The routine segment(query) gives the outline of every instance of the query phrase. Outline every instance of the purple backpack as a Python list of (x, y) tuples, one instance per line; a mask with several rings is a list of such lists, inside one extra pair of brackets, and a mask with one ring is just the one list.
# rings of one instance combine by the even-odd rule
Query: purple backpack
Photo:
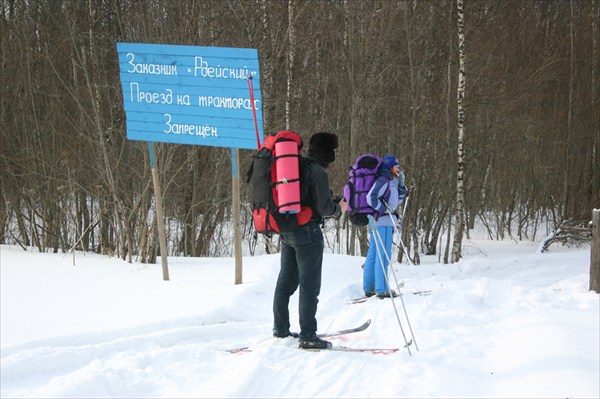
[(382, 159), (374, 154), (364, 154), (357, 158), (349, 170), (349, 178), (348, 182), (344, 187), (343, 193), (348, 205), (348, 212), (351, 223), (361, 226), (368, 225), (368, 214), (375, 214), (375, 210), (368, 205), (367, 200), (367, 195), (379, 175), (378, 171), (382, 163)]

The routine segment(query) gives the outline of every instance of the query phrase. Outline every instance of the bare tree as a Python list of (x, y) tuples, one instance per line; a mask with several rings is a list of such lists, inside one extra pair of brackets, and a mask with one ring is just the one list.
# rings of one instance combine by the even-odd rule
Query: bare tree
[(463, 0), (457, 0), (457, 22), (458, 42), (459, 62), (457, 95), (458, 117), (458, 138), (457, 161), (457, 170), (456, 201), (454, 217), (454, 237), (452, 255), (452, 262), (458, 262), (461, 257), (461, 251), (464, 227), (464, 214), (465, 210), (464, 195), (464, 177), (465, 161), (464, 157), (465, 153), (465, 113), (464, 104), (466, 79), (465, 75), (466, 69), (465, 39), (464, 30), (464, 15)]
[(287, 81), (286, 90), (285, 125), (287, 130), (291, 129), (290, 124), (291, 104), (293, 77), (293, 70), (296, 44), (294, 14), (294, 8), (295, 0), (288, 0), (288, 40), (287, 63)]
[[(415, 256), (441, 251), (440, 237), (447, 232), (448, 251), (453, 223), (455, 245), (477, 222), (484, 224), (491, 239), (532, 239), (542, 223), (587, 216), (591, 207), (600, 208), (598, 36), (600, 1), (545, 1), (501, 2), (490, 0), (471, 2), (392, 1), (248, 0), (177, 2), (166, 0), (135, 2), (128, 0), (5, 1), (0, 6), (0, 186), (0, 240), (44, 251), (90, 250), (120, 257), (128, 261), (154, 262), (157, 252), (156, 219), (146, 143), (127, 140), (115, 45), (119, 41), (231, 47), (253, 47), (259, 50), (265, 132), (291, 128), (307, 139), (314, 130), (332, 130), (340, 135), (338, 159), (330, 169), (332, 187), (337, 193), (346, 181), (348, 166), (361, 153), (396, 154), (406, 171), (409, 185), (415, 185), (404, 223), (403, 239)], [(228, 234), (232, 221), (228, 149), (158, 145), (157, 153), (169, 232), (169, 253), (188, 256), (232, 255)], [(348, 246), (332, 243), (336, 250), (359, 253), (366, 250), (367, 230), (329, 223), (337, 240), (345, 236)], [(241, 185), (243, 230), (252, 236), (248, 184)], [(456, 15), (460, 7), (470, 19), (462, 28), (457, 53)], [(240, 151), (240, 169), (248, 168), (253, 152)], [(468, 52), (469, 97), (464, 96), (466, 61), (460, 57)], [(453, 248), (452, 261), (460, 259), (460, 248)], [(469, 117), (469, 135), (464, 134), (466, 113)], [(247, 243), (252, 252), (257, 240)], [(468, 168), (463, 153), (468, 148)]]

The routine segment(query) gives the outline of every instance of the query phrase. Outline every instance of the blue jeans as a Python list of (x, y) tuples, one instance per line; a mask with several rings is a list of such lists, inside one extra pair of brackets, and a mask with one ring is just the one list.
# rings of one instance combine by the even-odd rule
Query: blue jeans
[(295, 231), (281, 234), (281, 241), (282, 245), (280, 270), (276, 285), (273, 302), (274, 328), (280, 331), (285, 331), (290, 328), (289, 315), (289, 304), (290, 298), (299, 286), (299, 311), (300, 339), (312, 340), (316, 339), (317, 324), (316, 317), (318, 298), (320, 292), (324, 242), (323, 235), (319, 223), (311, 222)]
[(365, 293), (374, 292), (381, 294), (388, 292), (388, 285), (386, 279), (388, 268), (388, 258), (391, 257), (391, 251), (393, 231), (393, 226), (378, 226), (377, 231), (381, 239), (381, 243), (372, 230), (370, 233), (370, 240), (369, 247), (363, 271), (363, 289)]

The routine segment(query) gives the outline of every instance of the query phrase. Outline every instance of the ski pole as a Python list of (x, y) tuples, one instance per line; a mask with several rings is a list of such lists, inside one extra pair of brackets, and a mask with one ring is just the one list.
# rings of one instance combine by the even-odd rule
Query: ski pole
[(381, 256), (380, 249), (381, 247), (386, 259), (387, 263), (391, 266), (396, 286), (400, 290), (401, 285), (396, 276), (392, 266), (391, 265), (391, 256), (385, 250), (384, 245), (378, 230), (376, 226), (373, 230), (374, 238), (377, 244), (376, 247), (377, 254), (379, 259), (386, 282), (388, 286), (388, 291), (391, 297), (392, 295), (390, 284), (389, 277), (385, 270), (383, 260)]
[[(387, 275), (379, 248), (381, 248), (385, 254), (389, 263), (389, 257), (385, 250), (374, 219), (372, 215), (368, 215), (369, 225), (373, 234), (373, 238), (375, 241), (376, 249), (380, 262), (384, 276), (388, 285), (388, 289), (396, 317), (407, 349), (410, 356), (412, 356), (412, 353), (409, 347), (410, 346), (400, 318), (390, 286), (389, 279)], [(407, 320), (412, 338), (418, 351), (418, 347), (412, 331), (402, 296), (400, 288), (398, 286), (399, 296), (404, 308), (405, 316)]]
[[(405, 316), (409, 329), (412, 338), (416, 349), (419, 350), (416, 338), (413, 331), (412, 326), (410, 322), (404, 299), (399, 289), (399, 295)], [(391, 265), (390, 259), (387, 253), (384, 255), (388, 256), (388, 261), (392, 270), (392, 274), (397, 285), (398, 281), (393, 265)], [(383, 202), (388, 208), (388, 213), (393, 223), (393, 219), (391, 213), (387, 204), (383, 200)], [(374, 218), (369, 214), (369, 221), (373, 220), (373, 224), (375, 225)], [(390, 295), (394, 304), (393, 297), (390, 291)], [(387, 275), (386, 276), (386, 281), (389, 281)], [(379, 238), (381, 242), (382, 241), (380, 236)], [(381, 244), (383, 248), (383, 243), (381, 243)], [(389, 282), (388, 283), (388, 289), (389, 287)], [(384, 274), (385, 276), (385, 269)], [(394, 308), (395, 310), (395, 303)], [(383, 263), (382, 266), (383, 268)]]
[[(375, 246), (377, 254), (382, 270), (385, 279), (388, 286), (388, 290), (391, 299), (395, 314), (397, 320), (407, 349), (410, 355), (412, 356), (409, 346), (410, 346), (405, 333), (396, 305), (394, 301), (394, 297), (392, 293), (390, 288), (389, 279), (386, 273), (381, 252), (382, 251), (384, 252), (389, 263), (389, 258), (384, 248), (383, 243), (375, 222), (372, 216), (368, 214), (369, 225), (373, 234), (373, 239), (375, 242)], [(400, 297), (403, 298), (399, 287), (397, 287)]]
[[(406, 251), (406, 247), (402, 239), (401, 230), (402, 232), (403, 223), (406, 211), (409, 196), (405, 198), (404, 210), (403, 208), (402, 218), (400, 221), (400, 225), (399, 229), (394, 223), (393, 226), (395, 231), (398, 235), (401, 246), (403, 252), (409, 260), (410, 263), (414, 266), (416, 266), (413, 260)], [(392, 217), (393, 211), (388, 203), (384, 200), (381, 201), (385, 206), (388, 214)]]
[(259, 149), (261, 144), (260, 142), (258, 125), (255, 105), (254, 96), (253, 84), (252, 79), (252, 75), (249, 75), (247, 79), (249, 89), (251, 106), (255, 128), (257, 145), (257, 149)]
[[(400, 243), (402, 247), (403, 253), (405, 254), (409, 261), (414, 266), (415, 266), (415, 262), (414, 261), (409, 255), (406, 250), (406, 247), (403, 241), (401, 233), (402, 232), (404, 220), (410, 196), (408, 193), (404, 199), (402, 218), (400, 222), (400, 226), (397, 230)], [(389, 212), (389, 206), (384, 200), (384, 203), (388, 209)], [(396, 227), (395, 224), (394, 227)]]
[[(412, 266), (416, 266), (414, 262), (411, 257), (407, 254), (401, 235), (401, 229), (397, 228), (395, 224), (393, 224), (395, 231), (398, 235), (399, 239), (403, 252), (409, 260)], [(411, 273), (417, 282), (419, 288), (419, 292), (424, 292), (421, 286), (420, 280), (412, 268), (411, 269)], [(389, 205), (386, 201), (382, 200), (382, 203), (386, 206), (387, 212), (391, 219), (393, 211)], [(406, 201), (403, 216), (406, 209)], [(401, 223), (403, 226), (403, 218)]]
[[(400, 221), (401, 225), (399, 229), (394, 223), (393, 226), (395, 231), (398, 235), (398, 238), (400, 242), (401, 248), (404, 254), (412, 265), (415, 266), (413, 259), (409, 255), (406, 250), (405, 244), (402, 239), (401, 232), (408, 202), (408, 195), (405, 200), (402, 217)], [(389, 205), (386, 201), (382, 200), (382, 202), (385, 206), (388, 214), (392, 217), (393, 212)]]

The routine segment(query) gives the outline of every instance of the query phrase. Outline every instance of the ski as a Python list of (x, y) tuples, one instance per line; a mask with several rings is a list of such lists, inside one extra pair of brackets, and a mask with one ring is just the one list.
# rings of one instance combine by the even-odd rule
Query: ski
[(367, 353), (388, 355), (399, 351), (401, 348), (355, 348), (339, 346), (333, 346), (332, 348), (322, 349), (303, 349), (310, 352), (331, 351), (354, 352), (357, 353)]
[(366, 322), (359, 326), (354, 328), (349, 329), (330, 332), (323, 333), (319, 334), (318, 335), (319, 338), (326, 338), (338, 336), (343, 335), (360, 332), (365, 330), (370, 326), (371, 322), (370, 318)]
[[(365, 330), (369, 327), (371, 323), (371, 318), (364, 323), (360, 326), (348, 329), (328, 332), (318, 334), (318, 338), (329, 338), (349, 334), (360, 332)], [(245, 353), (253, 351), (248, 345), (244, 347), (235, 348), (226, 350), (227, 352), (232, 353)]]
[(356, 304), (363, 303), (371, 299), (376, 298), (376, 296), (372, 296), (370, 297), (362, 296), (364, 297), (360, 297), (354, 298), (350, 300), (350, 304)]
[[(341, 346), (334, 346), (330, 348), (320, 349), (305, 349), (303, 350), (315, 352), (324, 351), (336, 351), (349, 352), (364, 353), (379, 354), (386, 355), (395, 353), (401, 350), (403, 348), (356, 348)], [(406, 348), (412, 344), (412, 339), (403, 347)]]
[(413, 292), (411, 293), (415, 295), (426, 296), (431, 295), (433, 291), (431, 290), (422, 290), (424, 291), (419, 291)]
[[(390, 298), (388, 297), (380, 298), (376, 295), (372, 295), (374, 296), (367, 297), (365, 296), (351, 299), (349, 302), (351, 304), (357, 304), (364, 303), (371, 300), (377, 299), (382, 300)], [(399, 296), (398, 294), (395, 298)]]
[(247, 353), (253, 351), (249, 348), (251, 347), (238, 347), (240, 348), (236, 348), (225, 350), (228, 352), (234, 354), (243, 353)]
[[(371, 299), (375, 299), (378, 298), (377, 295), (365, 296), (363, 294), (363, 296), (351, 299), (349, 304), (356, 304), (363, 303)], [(401, 289), (404, 287), (405, 283), (404, 281), (400, 281), (397, 286), (398, 291), (400, 294)]]

